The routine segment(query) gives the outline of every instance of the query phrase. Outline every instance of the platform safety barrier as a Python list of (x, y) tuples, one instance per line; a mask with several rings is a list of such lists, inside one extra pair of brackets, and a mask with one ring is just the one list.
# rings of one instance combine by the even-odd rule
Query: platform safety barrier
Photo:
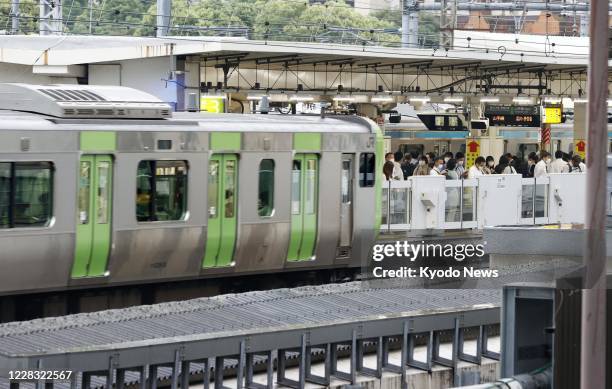
[(404, 231), (430, 229), (481, 229), (486, 226), (515, 225), (529, 225), (567, 223), (583, 224), (585, 219), (585, 196), (586, 174), (553, 174), (539, 178), (524, 178), (516, 173), (506, 175), (488, 175), (472, 179), (448, 180), (441, 176), (415, 176), (403, 181), (387, 181), (383, 183), (383, 195), (381, 231)]

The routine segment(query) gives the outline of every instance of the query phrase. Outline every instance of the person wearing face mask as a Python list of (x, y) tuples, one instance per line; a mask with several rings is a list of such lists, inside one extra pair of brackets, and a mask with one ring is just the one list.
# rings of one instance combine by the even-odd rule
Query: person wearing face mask
[(394, 164), (394, 167), (392, 175), (392, 179), (397, 180), (402, 180), (403, 178), (403, 173), (401, 167), (401, 165), (397, 162), (395, 160), (394, 154), (389, 152), (385, 154), (385, 160)]
[(550, 163), (549, 170), (550, 173), (569, 173), (569, 166), (567, 162), (563, 159), (564, 154), (561, 150), (557, 150), (555, 153), (555, 160)]
[(455, 157), (456, 161), (456, 166), (455, 170), (457, 173), (460, 179), (462, 178), (466, 178), (467, 176), (467, 172), (465, 168), (465, 155), (461, 152), (457, 152)]
[(504, 155), (502, 155), (499, 160), (499, 164), (495, 167), (495, 174), (517, 174), (517, 173), (515, 169), (511, 164), (508, 158)]
[(418, 162), (418, 164), (413, 174), (415, 176), (425, 176), (429, 175), (430, 171), (428, 164), (428, 158), (425, 156), (421, 156)]
[(476, 158), (474, 165), (469, 168), (467, 173), (467, 177), (468, 179), (472, 179), (484, 175), (484, 170), (486, 162), (484, 157), (480, 156)]
[(495, 166), (494, 158), (491, 156), (487, 156), (485, 162), (484, 169), (483, 167), (483, 172), (485, 175), (494, 174), (494, 170)]
[(446, 170), (444, 168), (444, 162), (443, 158), (436, 158), (435, 161), (434, 165), (430, 172), (431, 177), (432, 176), (442, 176), (446, 174)]
[(453, 159), (453, 153), (451, 152), (446, 152), (444, 155), (444, 162), (445, 168), (446, 170), (446, 165), (450, 159)]
[(540, 159), (535, 165), (533, 175), (535, 178), (542, 177), (546, 176), (548, 173), (548, 164), (550, 163), (551, 159), (551, 158), (550, 154), (546, 151), (541, 151), (540, 154)]
[(528, 156), (528, 167), (525, 173), (524, 172), (524, 177), (534, 177), (534, 172), (535, 166), (539, 160), (538, 156), (535, 152), (531, 152)]
[(572, 156), (571, 161), (571, 173), (585, 173), (586, 171), (586, 166), (582, 161), (581, 156), (577, 154)]
[(408, 179), (408, 177), (413, 175), (415, 170), (418, 165), (418, 155), (414, 152), (405, 155), (404, 160), (401, 165), (404, 177), (404, 179)]

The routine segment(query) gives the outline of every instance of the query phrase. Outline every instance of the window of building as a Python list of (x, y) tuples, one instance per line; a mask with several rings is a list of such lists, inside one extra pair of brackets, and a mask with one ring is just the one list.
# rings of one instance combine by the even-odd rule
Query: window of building
[(258, 210), (259, 216), (264, 217), (272, 216), (274, 209), (274, 194), (275, 164), (273, 159), (264, 159), (260, 162), (259, 169)]
[(46, 226), (51, 219), (52, 215), (53, 169), (53, 164), (49, 162), (0, 162), (0, 228), (29, 227), (37, 227)]
[(359, 179), (359, 183), (360, 187), (373, 187), (375, 183), (375, 172), (376, 168), (375, 159), (375, 153), (360, 153)]
[(138, 166), (137, 177), (137, 185), (136, 212), (138, 221), (161, 221), (182, 220), (186, 214), (187, 196), (187, 171), (188, 169), (186, 161), (163, 161), (141, 161)]

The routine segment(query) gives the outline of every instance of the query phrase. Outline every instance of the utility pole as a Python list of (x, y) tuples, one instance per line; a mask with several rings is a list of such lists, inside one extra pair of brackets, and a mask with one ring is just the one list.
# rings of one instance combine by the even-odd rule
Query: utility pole
[(449, 49), (452, 48), (453, 43), (454, 31), (456, 27), (457, 11), (457, 0), (442, 0), (440, 8), (440, 47)]
[(40, 0), (39, 35), (58, 35), (62, 33), (63, 20), (62, 11), (62, 0)]
[(418, 31), (419, 27), (418, 10), (418, 4), (416, 0), (403, 0), (402, 5), (402, 32), (401, 39), (402, 47), (405, 48), (409, 47), (414, 48), (418, 47)]
[(20, 23), (19, 16), (20, 1), (18, 0), (12, 0), (11, 5), (11, 35), (15, 35), (19, 33)]
[(171, 0), (157, 0), (157, 30), (156, 37), (162, 37), (167, 36), (170, 28), (171, 8)]
[(588, 72), (588, 105), (587, 178), (586, 221), (585, 225), (586, 241), (583, 258), (584, 266), (584, 282), (582, 294), (581, 346), (581, 389), (605, 388), (606, 384), (606, 239), (605, 231), (606, 219), (607, 134), (608, 63), (608, 0), (591, 0), (590, 5), (590, 46)]

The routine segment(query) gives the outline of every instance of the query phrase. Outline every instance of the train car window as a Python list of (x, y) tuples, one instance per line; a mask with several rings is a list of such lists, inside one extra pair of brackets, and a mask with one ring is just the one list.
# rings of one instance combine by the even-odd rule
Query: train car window
[(79, 179), (78, 202), (78, 212), (79, 222), (82, 224), (86, 224), (89, 222), (90, 190), (91, 167), (91, 163), (88, 161), (81, 161), (80, 168)]
[(373, 187), (375, 183), (376, 170), (375, 155), (374, 153), (360, 153), (359, 179), (359, 183), (360, 187)]
[(456, 129), (459, 125), (458, 117), (454, 116), (449, 116), (448, 118), (449, 126), (452, 129)]
[(235, 201), (235, 180), (236, 168), (235, 170), (236, 160), (227, 160), (225, 168), (225, 218), (230, 218), (234, 217), (235, 207), (234, 205)]
[(0, 163), (0, 228), (10, 228), (10, 204), (11, 170), (11, 163)]
[(158, 150), (171, 150), (172, 148), (172, 140), (164, 140), (161, 139), (157, 140), (157, 146)]
[(300, 214), (301, 204), (301, 170), (302, 168), (300, 160), (294, 160), (292, 170), (292, 180), (291, 185), (292, 195), (291, 200), (292, 198), (291, 213), (294, 215)]
[(216, 218), (218, 216), (217, 203), (218, 199), (219, 183), (219, 160), (211, 160), (209, 163), (208, 188), (208, 202), (209, 218), (212, 219)]
[(98, 169), (97, 204), (97, 218), (96, 220), (98, 224), (107, 224), (109, 218), (110, 196), (110, 187), (109, 182), (110, 166), (110, 162), (99, 162), (97, 167)]
[(305, 182), (305, 214), (315, 214), (316, 192), (316, 188), (317, 184), (316, 180), (317, 174), (317, 161), (314, 159), (309, 159), (306, 161)]
[(137, 221), (166, 221), (179, 220), (183, 219), (186, 212), (187, 196), (187, 163), (184, 161), (162, 161), (141, 161), (138, 166), (137, 181)]
[(259, 169), (258, 205), (258, 213), (260, 217), (267, 217), (272, 216), (274, 208), (274, 186), (275, 164), (273, 159), (264, 159), (260, 162)]
[(35, 227), (46, 226), (51, 219), (52, 215), (53, 169), (53, 164), (49, 162), (14, 162), (12, 163), (0, 163), (0, 228), (27, 227)]
[(445, 125), (445, 117), (443, 116), (435, 116), (435, 122), (434, 122), (436, 127), (444, 127)]

